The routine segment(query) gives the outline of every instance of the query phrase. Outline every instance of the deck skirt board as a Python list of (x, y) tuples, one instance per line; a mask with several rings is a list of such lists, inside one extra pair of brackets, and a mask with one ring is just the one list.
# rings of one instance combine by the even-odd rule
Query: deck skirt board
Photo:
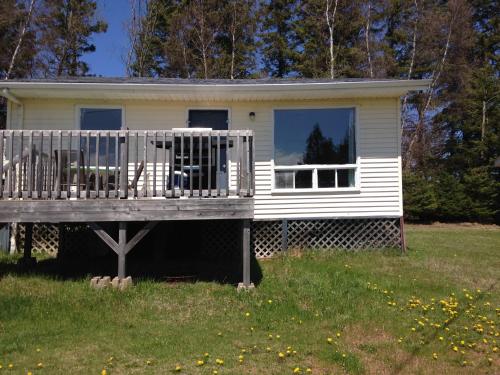
[(253, 198), (239, 198), (235, 199), (219, 198), (207, 198), (205, 199), (173, 199), (113, 200), (53, 200), (49, 201), (25, 200), (18, 200), (0, 201), (0, 223), (17, 222), (52, 223), (65, 222), (138, 221), (193, 220), (226, 219), (253, 219)]

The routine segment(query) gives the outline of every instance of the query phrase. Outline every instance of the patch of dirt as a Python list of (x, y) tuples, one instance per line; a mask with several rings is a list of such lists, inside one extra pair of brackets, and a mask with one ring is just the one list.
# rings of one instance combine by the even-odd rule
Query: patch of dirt
[(479, 374), (483, 373), (487, 374), (491, 373), (491, 367), (460, 367), (438, 358), (437, 360), (424, 358), (422, 354), (409, 352), (398, 346), (397, 338), (380, 329), (367, 329), (360, 326), (349, 327), (344, 331), (350, 333), (345, 335), (344, 341), (348, 347), (361, 361), (365, 369), (367, 374), (375, 374), (379, 375), (390, 374), (468, 374), (472, 373)]

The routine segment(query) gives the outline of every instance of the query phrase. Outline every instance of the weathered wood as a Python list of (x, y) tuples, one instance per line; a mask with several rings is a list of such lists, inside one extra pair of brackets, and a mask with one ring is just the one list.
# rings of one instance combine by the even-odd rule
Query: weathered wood
[(124, 249), (125, 254), (128, 254), (141, 240), (143, 238), (159, 223), (156, 221), (152, 221), (148, 223), (142, 228), (136, 234), (126, 245)]
[(120, 279), (124, 279), (126, 274), (126, 250), (125, 250), (127, 242), (127, 223), (122, 221), (119, 224), (119, 231), (118, 254), (118, 276)]
[(129, 133), (127, 132), (124, 138), (120, 138), (121, 145), (120, 146), (120, 188), (119, 186), (120, 192), (120, 198), (128, 198), (128, 170), (129, 148)]
[(3, 163), (4, 143), (4, 133), (1, 129), (0, 132), (0, 199), (3, 198), (4, 188), (4, 175), (3, 177), (4, 171)]
[(101, 227), (98, 224), (94, 223), (89, 223), (89, 226), (95, 233), (97, 235), (116, 253), (118, 254), (119, 250), (119, 246), (117, 242)]
[(251, 278), (250, 271), (251, 273), (250, 265), (251, 261), (250, 244), (250, 220), (244, 219), (242, 222), (242, 248), (243, 270), (243, 287), (249, 287), (251, 283)]
[(72, 222), (138, 221), (190, 220), (207, 219), (232, 219), (253, 218), (253, 198), (247, 198), (231, 199), (221, 198), (211, 199), (162, 199), (92, 200), (30, 200), (22, 201), (16, 200), (0, 201), (0, 222), (42, 222), (47, 223)]
[(23, 257), (26, 261), (30, 260), (32, 257), (32, 247), (33, 227), (33, 223), (26, 223), (25, 228), (24, 246)]
[(106, 133), (105, 144), (105, 178), (103, 182), (104, 184), (105, 197), (108, 198), (109, 196), (109, 165), (110, 137), (110, 133), (108, 132)]
[(62, 168), (62, 131), (58, 131), (58, 140), (57, 161), (57, 171), (56, 190), (56, 198), (61, 198), (61, 190)]

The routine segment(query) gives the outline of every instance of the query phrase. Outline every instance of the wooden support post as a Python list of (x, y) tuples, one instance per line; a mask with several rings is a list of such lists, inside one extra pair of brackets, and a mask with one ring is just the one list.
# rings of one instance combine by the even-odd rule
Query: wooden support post
[(35, 258), (32, 257), (32, 243), (33, 227), (33, 223), (26, 223), (25, 226), (25, 233), (23, 253), (23, 258), (19, 259), (19, 264), (24, 267), (29, 267), (33, 266), (37, 263), (36, 262)]
[(145, 236), (155, 227), (158, 222), (155, 221), (149, 222), (127, 243), (127, 222), (120, 221), (119, 224), (119, 239), (118, 243), (103, 229), (98, 224), (94, 223), (89, 224), (90, 228), (118, 255), (118, 277), (121, 279), (125, 278), (126, 272), (126, 256), (135, 246)]
[(126, 255), (127, 233), (127, 222), (119, 222), (119, 239), (117, 251), (118, 259), (118, 276), (121, 280), (125, 278), (126, 270)]
[(25, 262), (29, 262), (31, 260), (32, 256), (32, 243), (33, 227), (33, 223), (26, 223), (25, 226), (24, 250), (23, 257)]
[(288, 247), (288, 223), (287, 219), (283, 219), (282, 222), (282, 251), (287, 251)]
[(250, 240), (251, 236), (250, 227), (250, 220), (245, 218), (242, 222), (242, 252), (243, 274), (243, 282), (238, 285), (238, 290), (247, 289), (251, 289), (255, 287), (251, 281), (251, 261)]
[(406, 242), (404, 230), (404, 216), (400, 217), (400, 235), (401, 249), (403, 253), (406, 253), (407, 248), (406, 247)]

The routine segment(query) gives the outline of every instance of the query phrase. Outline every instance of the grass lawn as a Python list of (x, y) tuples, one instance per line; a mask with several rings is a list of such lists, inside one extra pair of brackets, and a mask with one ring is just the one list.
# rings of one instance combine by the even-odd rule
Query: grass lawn
[(412, 373), (434, 374), (449, 373), (500, 373), (499, 335), (500, 297), (498, 281), (500, 274), (500, 229), (491, 227), (443, 226), (407, 226), (408, 252), (405, 256), (395, 251), (377, 252), (310, 252), (283, 256), (260, 262), (263, 278), (255, 292), (238, 294), (233, 286), (206, 282), (172, 284), (143, 280), (125, 292), (91, 289), (87, 278), (63, 281), (47, 276), (23, 274), (12, 268), (13, 257), (0, 257), (0, 374), (102, 374), (148, 374), (173, 373), (179, 365), (183, 374), (245, 374), (267, 374)]

